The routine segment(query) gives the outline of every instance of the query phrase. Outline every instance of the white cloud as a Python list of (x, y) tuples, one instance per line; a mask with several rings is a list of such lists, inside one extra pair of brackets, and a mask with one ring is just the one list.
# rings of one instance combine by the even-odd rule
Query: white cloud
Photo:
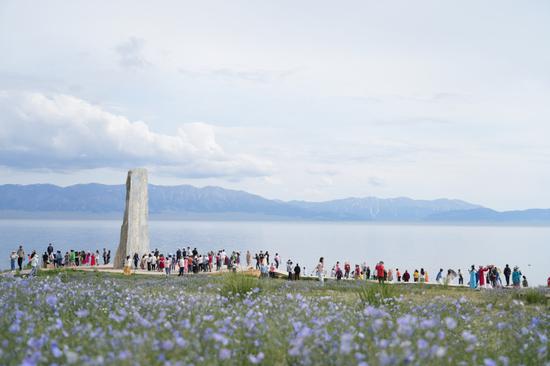
[(271, 168), (271, 163), (243, 154), (228, 154), (216, 140), (215, 127), (205, 123), (189, 123), (180, 125), (175, 136), (153, 132), (144, 121), (131, 121), (124, 116), (112, 113), (102, 108), (70, 95), (58, 94), (47, 95), (40, 93), (18, 93), (5, 91), (0, 93), (0, 111), (2, 127), (0, 133), (0, 165), (18, 168), (46, 168), (56, 170), (75, 170), (102, 167), (129, 167), (137, 165), (149, 166), (159, 171), (182, 177), (226, 177), (235, 178), (267, 175)]

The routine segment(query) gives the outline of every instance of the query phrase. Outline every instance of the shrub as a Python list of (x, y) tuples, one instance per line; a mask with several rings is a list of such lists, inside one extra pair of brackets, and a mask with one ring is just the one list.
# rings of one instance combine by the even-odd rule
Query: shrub
[(526, 290), (517, 292), (514, 297), (517, 299), (525, 301), (528, 304), (543, 304), (543, 305), (547, 303), (547, 298), (546, 294), (544, 290), (530, 289)]
[(227, 297), (234, 296), (243, 296), (250, 292), (256, 288), (260, 288), (259, 280), (255, 277), (249, 275), (238, 273), (228, 273), (223, 275), (221, 291), (222, 295)]
[(357, 288), (356, 292), (362, 303), (367, 303), (375, 306), (379, 306), (383, 303), (396, 297), (397, 293), (396, 289), (392, 285), (382, 284), (367, 284)]

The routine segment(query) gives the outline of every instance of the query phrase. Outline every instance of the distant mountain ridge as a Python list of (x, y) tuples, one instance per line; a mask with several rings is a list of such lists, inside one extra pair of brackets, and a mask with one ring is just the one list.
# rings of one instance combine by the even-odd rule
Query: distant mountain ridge
[[(152, 217), (213, 217), (230, 219), (240, 217), (250, 219), (260, 218), (318, 220), (405, 222), (484, 222), (539, 221), (550, 222), (550, 209), (499, 212), (474, 204), (459, 200), (442, 199), (430, 200), (416, 200), (404, 197), (383, 199), (373, 197), (359, 198), (349, 198), (320, 202), (270, 200), (247, 192), (214, 187), (198, 188), (190, 185), (170, 186), (149, 185), (149, 209)], [(123, 214), (125, 198), (125, 185), (106, 185), (93, 183), (61, 187), (49, 184), (17, 185), (0, 185), (0, 212), (5, 217), (19, 213), (45, 216), (54, 213), (64, 213), (72, 215), (85, 214), (100, 216), (111, 214)]]

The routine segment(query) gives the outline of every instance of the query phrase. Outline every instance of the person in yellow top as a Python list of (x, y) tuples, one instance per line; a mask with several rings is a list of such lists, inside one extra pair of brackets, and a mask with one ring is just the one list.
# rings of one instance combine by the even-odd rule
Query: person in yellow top
[(132, 262), (129, 255), (128, 257), (127, 255), (124, 267), (124, 272), (123, 270), (124, 275), (131, 275), (131, 270)]
[(413, 274), (414, 282), (418, 282), (419, 278), (419, 272), (416, 268)]

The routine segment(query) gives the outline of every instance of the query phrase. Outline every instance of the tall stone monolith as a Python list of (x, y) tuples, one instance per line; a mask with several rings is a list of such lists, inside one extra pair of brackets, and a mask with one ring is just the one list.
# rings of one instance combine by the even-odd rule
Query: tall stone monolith
[(148, 178), (147, 170), (142, 168), (129, 170), (126, 185), (126, 203), (123, 221), (121, 228), (120, 240), (113, 265), (114, 268), (123, 268), (125, 260), (128, 255), (133, 258), (135, 252), (140, 256), (150, 252), (150, 247), (148, 225)]

